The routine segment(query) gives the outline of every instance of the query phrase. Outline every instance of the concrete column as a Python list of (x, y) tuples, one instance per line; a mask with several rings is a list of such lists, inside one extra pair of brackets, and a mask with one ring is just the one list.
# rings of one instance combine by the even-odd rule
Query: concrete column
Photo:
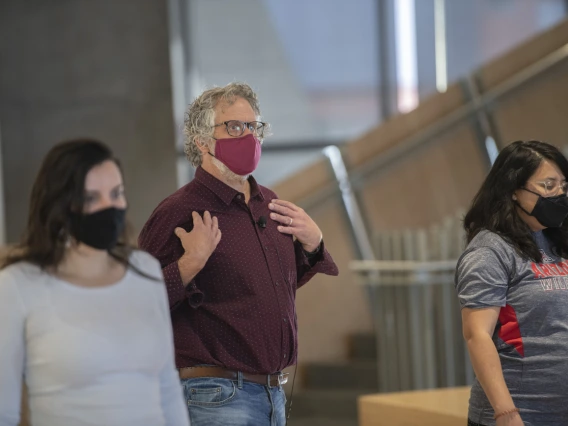
[(30, 190), (43, 157), (54, 144), (62, 140), (77, 137), (97, 138), (110, 145), (123, 162), (130, 209), (130, 219), (138, 231), (159, 201), (176, 189), (176, 166), (167, 20), (167, 2), (159, 0), (53, 0), (48, 2), (40, 0), (5, 0), (0, 3), (0, 120), (2, 131), (2, 174), (5, 198), (7, 239), (10, 243), (18, 239), (24, 228), (27, 216)]

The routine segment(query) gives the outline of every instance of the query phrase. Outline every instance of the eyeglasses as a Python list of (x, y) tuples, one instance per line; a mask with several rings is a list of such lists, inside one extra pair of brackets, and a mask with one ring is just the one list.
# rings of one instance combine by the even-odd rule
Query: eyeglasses
[(533, 182), (531, 183), (544, 191), (544, 195), (548, 196), (552, 196), (562, 194), (568, 194), (568, 182), (564, 181), (559, 183), (557, 180), (548, 179), (548, 180)]
[(261, 122), (259, 121), (245, 122), (237, 120), (230, 120), (222, 123), (216, 124), (212, 127), (217, 127), (225, 125), (227, 132), (230, 136), (237, 137), (241, 136), (247, 128), (256, 136), (261, 139), (264, 137), (264, 133), (266, 128), (268, 127), (268, 123)]

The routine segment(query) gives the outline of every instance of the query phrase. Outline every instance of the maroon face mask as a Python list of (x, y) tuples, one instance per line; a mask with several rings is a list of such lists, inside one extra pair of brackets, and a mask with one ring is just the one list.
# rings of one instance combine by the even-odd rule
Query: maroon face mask
[(260, 160), (261, 154), (261, 148), (260, 141), (254, 135), (250, 133), (241, 137), (233, 138), (216, 139), (215, 155), (208, 153), (223, 163), (229, 170), (238, 175), (243, 176), (251, 174), (256, 168)]

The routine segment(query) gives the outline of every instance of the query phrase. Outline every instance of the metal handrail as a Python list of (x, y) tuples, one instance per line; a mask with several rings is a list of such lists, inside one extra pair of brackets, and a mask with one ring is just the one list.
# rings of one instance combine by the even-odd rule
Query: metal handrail
[[(397, 145), (387, 150), (373, 159), (353, 169), (350, 173), (350, 180), (353, 187), (360, 188), (365, 182), (369, 176), (378, 174), (388, 166), (392, 164), (420, 146), (432, 142), (435, 136), (458, 124), (466, 118), (478, 112), (518, 88), (565, 61), (568, 57), (568, 43), (515, 74), (493, 88), (483, 93), (476, 99), (469, 102), (423, 129), (418, 133), (400, 141)], [(314, 207), (324, 202), (329, 198), (338, 194), (339, 190), (333, 181), (301, 200), (297, 203), (307, 209)]]
[(417, 285), (446, 284), (453, 283), (457, 260), (427, 261), (390, 261), (365, 260), (361, 261), (351, 261), (349, 266), (352, 271), (358, 273), (367, 277), (367, 278), (362, 284), (368, 287), (409, 287)]
[(446, 272), (455, 270), (457, 264), (457, 260), (427, 261), (403, 261), (381, 260), (363, 260), (361, 261), (351, 261), (349, 266), (352, 271), (359, 272), (368, 272), (372, 271), (387, 272)]
[(362, 259), (369, 260), (375, 260), (374, 252), (367, 229), (356, 198), (352, 190), (349, 178), (341, 152), (337, 146), (329, 146), (324, 149), (324, 154), (328, 157), (342, 195), (343, 201), (349, 220), (357, 248)]
[[(379, 261), (367, 260), (350, 262), (350, 270), (367, 277), (371, 271), (376, 276), (372, 279), (366, 278), (361, 284), (376, 289), (376, 298), (372, 300), (372, 305), (376, 305), (380, 314), (376, 319), (375, 327), (377, 342), (377, 369), (380, 373), (379, 382), (382, 391), (408, 390), (405, 386), (415, 389), (433, 388), (439, 386), (454, 386), (464, 384), (458, 373), (460, 365), (469, 365), (467, 359), (461, 358), (458, 354), (456, 335), (456, 323), (451, 301), (453, 294), (453, 280), (457, 259), (432, 261), (391, 260)], [(434, 313), (434, 291), (441, 297), (436, 313), (442, 318), (443, 328), (437, 325)], [(445, 369), (445, 376), (439, 378), (435, 373), (440, 368)], [(466, 382), (471, 384), (469, 368), (465, 367)]]

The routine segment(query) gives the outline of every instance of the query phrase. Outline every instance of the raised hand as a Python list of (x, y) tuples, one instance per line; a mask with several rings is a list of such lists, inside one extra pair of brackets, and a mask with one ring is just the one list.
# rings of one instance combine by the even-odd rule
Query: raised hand
[(303, 245), (304, 250), (311, 252), (316, 250), (319, 246), (322, 240), (322, 233), (318, 226), (304, 210), (292, 203), (288, 201), (277, 199), (273, 199), (269, 205), (271, 211), (270, 218), (282, 224), (277, 228), (281, 233), (294, 235), (299, 242)]
[(185, 252), (182, 257), (178, 260), (178, 266), (183, 283), (186, 285), (201, 271), (216, 248), (221, 238), (221, 232), (218, 225), (218, 219), (206, 211), (202, 217), (196, 212), (192, 212), (193, 224), (193, 229), (189, 232), (179, 227), (174, 230), (176, 236), (179, 238)]

